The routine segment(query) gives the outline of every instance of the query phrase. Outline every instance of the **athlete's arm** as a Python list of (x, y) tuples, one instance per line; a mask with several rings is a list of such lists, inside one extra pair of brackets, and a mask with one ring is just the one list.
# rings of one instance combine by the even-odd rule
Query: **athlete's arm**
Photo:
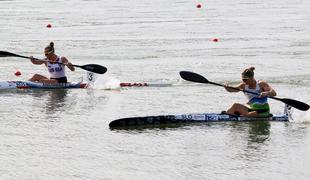
[(69, 61), (66, 57), (62, 57), (62, 59), (61, 59), (63, 64), (65, 64), (71, 71), (75, 71), (75, 69), (71, 62), (69, 62)]
[(262, 94), (261, 92), (260, 97), (264, 97), (269, 96), (267, 97), (272, 97), (277, 95), (276, 91), (266, 82), (265, 81), (261, 81), (259, 85), (262, 91)]
[(45, 62), (45, 61), (37, 59), (32, 56), (30, 56), (30, 60), (33, 64), (38, 65), (44, 64)]
[[(229, 86), (227, 82), (225, 82), (224, 87), (226, 91), (231, 92), (238, 92), (243, 90), (244, 88), (244, 83), (240, 83), (238, 86), (232, 87), (234, 86)], [(241, 90), (238, 90), (239, 89)]]

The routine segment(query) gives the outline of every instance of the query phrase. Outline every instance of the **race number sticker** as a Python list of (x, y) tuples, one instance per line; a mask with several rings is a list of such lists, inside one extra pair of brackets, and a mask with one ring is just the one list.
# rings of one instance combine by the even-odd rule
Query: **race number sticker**
[(89, 82), (93, 81), (93, 73), (89, 72), (87, 72), (87, 77), (88, 81), (91, 81)]

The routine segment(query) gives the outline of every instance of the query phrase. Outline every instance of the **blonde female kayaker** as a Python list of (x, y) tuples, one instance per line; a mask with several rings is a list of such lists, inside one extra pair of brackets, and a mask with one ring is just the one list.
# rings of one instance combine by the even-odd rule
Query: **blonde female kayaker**
[(65, 66), (67, 66), (71, 71), (75, 70), (74, 66), (70, 63), (66, 57), (55, 55), (54, 43), (52, 42), (51, 41), (49, 45), (45, 47), (44, 52), (44, 53), (46, 57), (44, 60), (40, 60), (36, 59), (31, 56), (31, 62), (36, 65), (40, 65), (44, 64), (47, 68), (49, 72), (50, 76), (50, 78), (47, 77), (39, 74), (35, 74), (28, 80), (33, 82), (52, 83), (67, 83), (67, 78), (65, 72)]
[[(268, 97), (272, 97), (277, 95), (275, 91), (268, 83), (264, 81), (256, 80), (254, 77), (254, 73), (255, 67), (249, 67), (243, 71), (241, 75), (242, 79), (243, 82), (238, 85), (239, 86), (233, 87), (242, 90), (240, 91), (244, 90), (253, 92), (259, 94), (257, 95), (245, 92), (244, 93), (248, 100), (248, 101), (245, 105), (237, 103), (235, 103), (225, 112), (228, 114), (240, 115), (245, 116), (257, 116), (262, 117), (270, 116), (270, 108), (268, 102)], [(229, 92), (239, 92), (239, 90), (229, 88), (227, 83), (225, 83), (225, 89)]]

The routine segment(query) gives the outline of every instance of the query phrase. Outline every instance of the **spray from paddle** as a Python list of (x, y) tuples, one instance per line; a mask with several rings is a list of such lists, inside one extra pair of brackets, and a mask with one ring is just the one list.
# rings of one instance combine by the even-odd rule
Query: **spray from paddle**
[(120, 80), (117, 79), (113, 77), (100, 76), (99, 78), (98, 76), (98, 78), (94, 84), (93, 88), (96, 89), (113, 90), (119, 90), (120, 88)]
[(300, 123), (310, 123), (310, 112), (306, 112), (306, 113), (298, 111), (296, 111), (293, 113), (293, 117), (292, 115), (293, 121), (291, 122)]
[(104, 76), (95, 74), (91, 72), (87, 72), (87, 78), (89, 85), (89, 87), (93, 89), (110, 90), (119, 90), (120, 88), (120, 80), (117, 79), (113, 77), (109, 77), (105, 75)]

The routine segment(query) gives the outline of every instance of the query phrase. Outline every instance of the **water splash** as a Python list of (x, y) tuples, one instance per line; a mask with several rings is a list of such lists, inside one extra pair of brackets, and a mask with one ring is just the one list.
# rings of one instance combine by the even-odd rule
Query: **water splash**
[(304, 115), (301, 119), (302, 119), (304, 123), (310, 123), (310, 112), (308, 112), (305, 114)]
[(120, 80), (117, 79), (113, 77), (102, 76), (98, 76), (98, 77), (94, 83), (93, 82), (92, 88), (95, 89), (112, 90), (119, 90), (120, 88)]
[(292, 122), (301, 123), (310, 123), (310, 111), (305, 112), (301, 111), (298, 111), (296, 109), (292, 115), (292, 119), (293, 118)]

